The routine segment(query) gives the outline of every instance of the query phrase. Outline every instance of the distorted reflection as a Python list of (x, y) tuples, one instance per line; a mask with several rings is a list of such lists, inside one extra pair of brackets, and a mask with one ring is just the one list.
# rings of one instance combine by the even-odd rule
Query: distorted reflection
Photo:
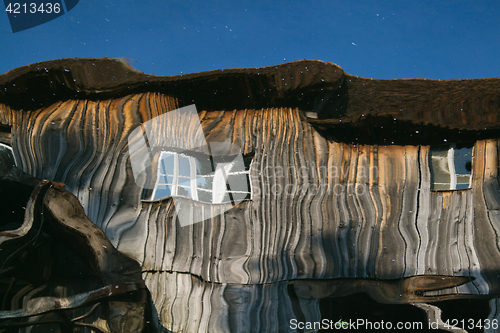
[(431, 176), (432, 180), (431, 187), (432, 190), (445, 190), (466, 189), (471, 187), (471, 176), (473, 152), (473, 146), (463, 147), (458, 147), (454, 144), (451, 145), (431, 148), (430, 152), (431, 164)]
[[(415, 320), (446, 331), (446, 319), (466, 316), (448, 304), (471, 300), (466, 312), (475, 320), (500, 320), (500, 258), (499, 111), (500, 79), (460, 80), (371, 80), (349, 75), (335, 64), (317, 61), (301, 61), (267, 68), (226, 70), (173, 77), (157, 77), (134, 71), (122, 62), (109, 59), (69, 60), (44, 63), (0, 76), (0, 142), (12, 148), (0, 147), (1, 244), (0, 293), (3, 300), (0, 321), (11, 330), (31, 326), (32, 331), (61, 331), (81, 327), (114, 332), (136, 332), (144, 328), (164, 332), (192, 332), (301, 331), (291, 323), (348, 320), (365, 313), (366, 298), (372, 299), (370, 318)], [(491, 324), (484, 332), (496, 331)]]
[[(156, 200), (172, 196), (182, 196), (203, 202), (216, 204), (240, 201), (250, 196), (250, 192), (247, 190), (249, 181), (248, 182), (249, 169), (246, 169), (242, 159), (237, 158), (230, 162), (222, 162), (216, 163), (206, 155), (198, 158), (191, 156), (175, 152), (161, 152), (158, 163), (157, 178), (152, 195), (151, 200)], [(235, 179), (241, 175), (245, 176), (248, 180), (241, 184)], [(215, 169), (213, 164), (216, 164)]]

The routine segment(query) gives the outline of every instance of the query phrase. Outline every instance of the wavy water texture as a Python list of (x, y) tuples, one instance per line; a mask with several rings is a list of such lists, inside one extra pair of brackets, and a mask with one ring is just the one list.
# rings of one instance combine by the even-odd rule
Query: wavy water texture
[[(11, 142), (18, 167), (32, 176), (62, 183), (78, 198), (90, 220), (103, 229), (117, 249), (139, 261), (156, 310), (158, 325), (174, 331), (246, 331), (250, 329), (278, 331), (300, 312), (310, 321), (321, 320), (318, 298), (290, 297), (291, 280), (370, 279), (390, 280), (422, 276), (468, 277), (467, 281), (424, 290), (428, 298), (446, 295), (495, 295), (500, 293), (500, 195), (498, 179), (499, 157), (498, 120), (499, 79), (452, 81), (408, 80), (371, 80), (345, 75), (338, 66), (317, 62), (301, 62), (275, 69), (230, 71), (163, 79), (151, 77), (146, 85), (135, 79), (143, 73), (134, 73), (134, 81), (92, 88), (92, 81), (71, 88), (75, 96), (58, 100), (39, 99), (40, 107), (22, 111), (15, 103), (0, 100), (0, 121), (11, 128)], [(131, 168), (127, 139), (134, 129), (151, 119), (192, 102), (196, 102), (202, 131), (182, 116), (157, 130), (156, 144), (182, 149), (195, 146), (203, 133), (207, 143), (230, 140), (241, 148), (244, 156), (253, 160), (250, 169), (252, 197), (231, 208), (180, 199), (178, 205), (186, 205), (190, 210), (177, 210), (171, 197), (155, 202), (143, 202), (145, 183), (136, 183)], [(449, 191), (431, 191), (430, 144), (441, 143), (446, 133), (474, 146), (471, 189)], [(182, 227), (177, 220), (194, 218), (204, 221)], [(388, 124), (387, 128), (365, 133), (378, 122)], [(322, 70), (313, 75), (304, 73), (311, 64)], [(193, 141), (179, 140), (180, 132), (189, 132)], [(395, 139), (401, 143), (385, 145), (381, 141)], [(225, 101), (215, 96), (214, 91), (228, 97)], [(196, 101), (196, 88), (202, 96)], [(404, 302), (415, 302), (409, 296)]]

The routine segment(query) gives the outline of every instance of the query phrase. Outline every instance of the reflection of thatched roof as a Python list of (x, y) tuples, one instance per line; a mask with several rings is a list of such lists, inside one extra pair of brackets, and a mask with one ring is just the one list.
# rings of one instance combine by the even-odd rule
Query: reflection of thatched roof
[(494, 136), (494, 131), (500, 127), (500, 79), (440, 80), (410, 79), (386, 80), (361, 78), (345, 74), (341, 68), (331, 63), (304, 60), (277, 66), (254, 69), (233, 69), (166, 77), (148, 75), (134, 70), (123, 61), (105, 58), (101, 59), (66, 59), (39, 63), (19, 68), (0, 76), (0, 101), (16, 109), (36, 109), (60, 100), (75, 99), (99, 99), (146, 91), (158, 91), (177, 98), (180, 106), (195, 103), (199, 110), (227, 110), (270, 107), (296, 107), (312, 116), (309, 120), (317, 129), (337, 140), (370, 143), (396, 143), (411, 144), (450, 141), (465, 141)]

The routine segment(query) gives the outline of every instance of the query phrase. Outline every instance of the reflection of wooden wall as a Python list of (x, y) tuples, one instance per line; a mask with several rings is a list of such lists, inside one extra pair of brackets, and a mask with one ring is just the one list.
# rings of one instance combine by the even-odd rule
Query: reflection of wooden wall
[[(428, 160), (429, 146), (388, 146), (350, 145), (326, 140), (301, 118), (297, 109), (242, 110), (231, 112), (199, 112), (207, 141), (217, 142), (229, 138), (243, 148), (243, 154), (255, 154), (251, 173), (254, 198), (208, 221), (182, 227), (176, 221), (176, 213), (171, 202), (145, 203), (140, 202), (141, 189), (134, 181), (128, 158), (127, 138), (130, 132), (141, 123), (178, 106), (174, 99), (154, 93), (143, 93), (105, 101), (68, 101), (29, 113), (0, 108), (0, 116), (13, 126), (13, 144), (17, 160), (26, 172), (37, 177), (62, 182), (79, 198), (91, 220), (101, 227), (118, 248), (141, 262), (158, 311), (162, 312), (161, 289), (157, 279), (165, 282), (164, 272), (187, 272), (216, 283), (258, 284), (300, 278), (335, 278), (346, 277), (391, 279), (422, 274), (473, 276), (476, 281), (458, 288), (459, 292), (475, 294), (500, 291), (497, 276), (500, 264), (500, 200), (498, 180), (498, 140), (477, 141), (473, 166), (473, 189), (449, 192), (431, 192)], [(298, 186), (288, 195), (273, 195), (271, 187), (282, 187), (294, 182)], [(201, 214), (212, 207), (195, 203), (192, 214)], [(283, 167), (283, 177), (267, 177), (265, 172)], [(164, 326), (169, 326), (169, 310), (159, 315)], [(207, 292), (186, 286), (185, 293)], [(338, 170), (337, 177), (325, 174), (325, 170)], [(318, 191), (311, 191), (310, 185), (317, 185)]]
[(258, 285), (237, 285), (210, 283), (204, 282), (188, 274), (172, 272), (156, 272), (154, 273), (145, 273), (144, 277), (156, 307), (158, 316), (164, 326), (168, 327), (172, 332), (272, 332), (289, 331), (290, 320), (297, 318), (299, 314), (309, 321), (321, 321), (321, 316), (318, 305), (319, 300), (309, 299), (291, 300), (289, 293), (287, 281), (274, 284)]

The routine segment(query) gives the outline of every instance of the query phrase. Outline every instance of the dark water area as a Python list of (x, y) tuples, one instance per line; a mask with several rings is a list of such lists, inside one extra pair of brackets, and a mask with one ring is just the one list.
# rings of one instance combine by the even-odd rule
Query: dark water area
[[(378, 303), (365, 294), (357, 294), (351, 296), (320, 300), (320, 307), (322, 318), (332, 318), (334, 324), (340, 320), (347, 322), (351, 319), (352, 326), (346, 326), (345, 330), (352, 331), (375, 332), (407, 331), (430, 332), (449, 332), (450, 330), (440, 329), (433, 320), (428, 320), (427, 315), (420, 309), (412, 305), (390, 304)], [(490, 315), (489, 299), (470, 299), (468, 300), (452, 300), (430, 303), (442, 310), (442, 317), (443, 323), (456, 324), (456, 326), (466, 328), (467, 332), (484, 332), (485, 319)], [(341, 331), (345, 329), (331, 329), (327, 328), (319, 331)], [(398, 324), (403, 326), (398, 329)], [(358, 318), (364, 320), (358, 322)], [(456, 328), (450, 331), (458, 331)]]
[(266, 68), (224, 70), (164, 78), (135, 71), (125, 62), (113, 59), (65, 59), (21, 67), (0, 77), (0, 332), (58, 332), (87, 331), (120, 332), (314, 332), (347, 330), (365, 332), (500, 332), (500, 190), (499, 177), (500, 135), (500, 79), (452, 80), (373, 80), (349, 75), (333, 63), (306, 60)]

